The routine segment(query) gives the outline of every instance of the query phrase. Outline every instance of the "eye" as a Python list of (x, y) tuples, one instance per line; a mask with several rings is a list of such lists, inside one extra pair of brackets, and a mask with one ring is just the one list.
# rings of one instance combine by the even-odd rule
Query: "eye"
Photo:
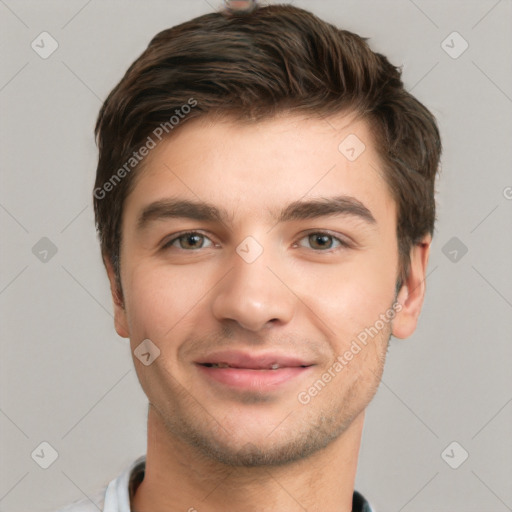
[[(189, 250), (200, 249), (213, 246), (213, 242), (206, 236), (198, 232), (187, 232), (175, 237), (163, 245), (162, 249), (166, 249), (172, 247), (185, 250)], [(206, 246), (204, 244), (207, 240), (211, 244)]]
[(326, 232), (313, 232), (308, 234), (304, 237), (299, 240), (299, 244), (300, 246), (304, 247), (304, 245), (300, 244), (300, 240), (301, 241), (305, 239), (312, 249), (321, 251), (325, 251), (333, 249), (337, 249), (341, 247), (349, 247), (349, 244), (343, 241), (339, 238)]

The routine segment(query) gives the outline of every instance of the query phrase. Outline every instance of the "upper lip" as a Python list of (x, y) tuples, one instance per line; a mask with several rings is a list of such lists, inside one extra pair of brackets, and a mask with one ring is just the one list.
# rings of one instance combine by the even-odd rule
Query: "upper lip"
[(302, 367), (311, 366), (313, 363), (299, 357), (276, 353), (271, 352), (259, 354), (250, 353), (235, 351), (224, 351), (211, 354), (196, 361), (196, 364), (204, 365), (207, 364), (218, 364), (223, 363), (235, 368), (250, 369), (269, 369), (276, 365), (280, 367)]

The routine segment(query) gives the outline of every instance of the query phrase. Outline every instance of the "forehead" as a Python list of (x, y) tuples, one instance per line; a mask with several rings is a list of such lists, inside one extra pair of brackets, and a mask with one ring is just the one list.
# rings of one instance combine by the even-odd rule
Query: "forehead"
[(394, 204), (382, 175), (380, 158), (376, 151), (370, 127), (362, 120), (346, 115), (333, 116), (327, 119), (309, 118), (296, 115), (283, 115), (266, 120), (248, 123), (229, 118), (215, 119), (207, 116), (189, 121), (167, 139), (162, 141), (148, 156), (126, 201), (124, 210), (141, 209), (149, 203), (170, 197), (181, 197), (215, 204), (228, 212), (235, 219), (244, 213), (259, 216), (277, 217), (283, 206), (297, 200), (344, 195), (354, 197), (380, 214), (394, 214)]

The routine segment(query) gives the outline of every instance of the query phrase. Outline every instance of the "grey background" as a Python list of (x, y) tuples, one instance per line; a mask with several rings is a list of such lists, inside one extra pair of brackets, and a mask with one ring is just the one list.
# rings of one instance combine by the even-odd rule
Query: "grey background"
[[(0, 0), (0, 111), (1, 157), (0, 222), (2, 238), (0, 261), (1, 354), (0, 393), (1, 468), (0, 505), (1, 512), (46, 511), (95, 492), (146, 450), (146, 400), (137, 381), (126, 340), (118, 337), (113, 326), (111, 301), (94, 229), (91, 197), (97, 156), (92, 131), (101, 102), (157, 31), (220, 7), (220, 0), (158, 1), (36, 0)], [(445, 146), (438, 192), (438, 221), (428, 270), (427, 295), (418, 330), (408, 341), (393, 340), (381, 386), (367, 413), (356, 486), (380, 512), (512, 511), (512, 263), (512, 143), (512, 1), (452, 1), (403, 0), (389, 1), (298, 1), (293, 2), (340, 26), (368, 37), (373, 48), (387, 55), (395, 65), (403, 64), (406, 86), (437, 115)], [(48, 31), (60, 46), (49, 58), (43, 60), (30, 46), (42, 31)], [(30, 456), (44, 440), (58, 452), (58, 459), (45, 471)], [(455, 30), (470, 44), (456, 60), (447, 54), (441, 43)], [(457, 470), (447, 465), (461, 460), (461, 447), (440, 455), (455, 440), (470, 456)], [(46, 236), (58, 249), (41, 260), (48, 243)], [(460, 38), (446, 43), (460, 50)]]

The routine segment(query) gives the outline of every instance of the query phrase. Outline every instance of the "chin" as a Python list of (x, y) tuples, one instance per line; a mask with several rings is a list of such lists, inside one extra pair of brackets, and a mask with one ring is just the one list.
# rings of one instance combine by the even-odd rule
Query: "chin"
[(197, 429), (197, 423), (194, 427), (180, 428), (175, 432), (182, 440), (191, 446), (198, 452), (215, 462), (229, 466), (242, 467), (273, 466), (281, 466), (302, 460), (325, 448), (346, 430), (347, 425), (338, 423), (332, 416), (328, 419), (324, 418), (311, 424), (306, 421), (302, 422), (300, 427), (296, 426), (287, 429), (278, 427), (268, 428), (256, 428), (255, 424), (233, 426), (227, 431), (220, 427), (213, 429)]

